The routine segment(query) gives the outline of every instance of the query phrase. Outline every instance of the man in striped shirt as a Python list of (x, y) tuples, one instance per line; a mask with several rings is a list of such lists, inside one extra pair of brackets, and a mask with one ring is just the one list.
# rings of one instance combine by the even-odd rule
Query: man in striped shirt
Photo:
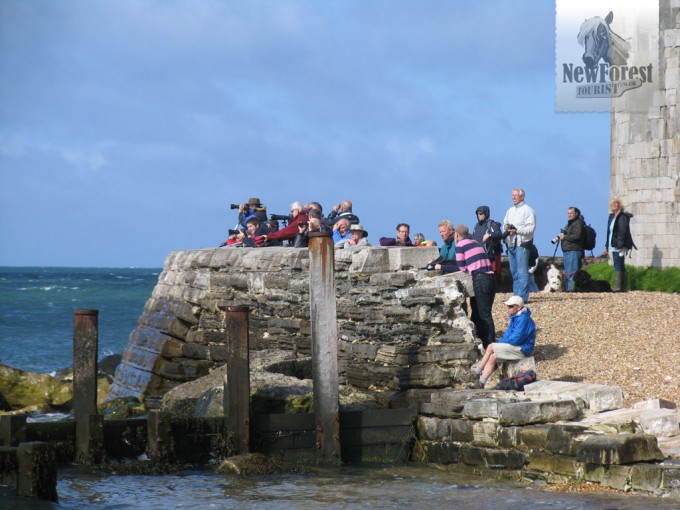
[(461, 271), (472, 274), (474, 297), (470, 298), (472, 313), (471, 319), (476, 327), (478, 336), (482, 341), (484, 348), (495, 341), (495, 327), (492, 314), (492, 308), (496, 291), (496, 285), (492, 265), (484, 248), (480, 243), (470, 237), (468, 226), (460, 224), (456, 227), (454, 235), (455, 241), (456, 262)]

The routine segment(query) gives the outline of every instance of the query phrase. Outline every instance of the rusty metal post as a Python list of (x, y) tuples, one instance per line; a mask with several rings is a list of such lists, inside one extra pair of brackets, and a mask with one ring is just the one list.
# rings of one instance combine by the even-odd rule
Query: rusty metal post
[(233, 306), (226, 309), (223, 325), (225, 342), (227, 347), (227, 375), (225, 379), (224, 394), (224, 406), (227, 422), (227, 446), (228, 456), (249, 453), (250, 449), (250, 414), (249, 409), (250, 397), (249, 364), (249, 308), (244, 306)]
[(309, 286), (312, 356), (313, 391), (316, 436), (316, 456), (318, 461), (326, 463), (339, 463), (341, 458), (339, 422), (339, 397), (336, 300), (334, 270), (334, 247), (331, 232), (311, 232), (309, 236)]
[(76, 423), (76, 457), (80, 463), (89, 464), (98, 460), (103, 450), (103, 444), (98, 444), (101, 439), (101, 435), (96, 424), (97, 407), (98, 335), (98, 310), (74, 309), (73, 378), (74, 412)]

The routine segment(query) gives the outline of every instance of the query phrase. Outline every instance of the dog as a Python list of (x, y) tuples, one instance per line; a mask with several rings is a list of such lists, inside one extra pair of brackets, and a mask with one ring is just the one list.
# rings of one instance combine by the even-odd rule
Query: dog
[(563, 279), (562, 272), (556, 268), (554, 264), (551, 264), (547, 272), (547, 283), (542, 292), (560, 292), (564, 286), (562, 285)]
[(575, 291), (580, 292), (612, 292), (611, 285), (606, 281), (593, 279), (590, 274), (583, 270), (578, 270), (574, 276)]

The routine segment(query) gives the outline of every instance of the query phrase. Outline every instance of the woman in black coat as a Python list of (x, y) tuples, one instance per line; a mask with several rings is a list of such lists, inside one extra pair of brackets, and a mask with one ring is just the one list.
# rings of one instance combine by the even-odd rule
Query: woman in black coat
[(611, 289), (615, 292), (625, 292), (627, 289), (627, 278), (625, 268), (625, 258), (633, 247), (635, 247), (630, 230), (630, 220), (634, 215), (624, 210), (623, 204), (619, 198), (614, 198), (610, 203), (610, 211), (608, 223), (605, 252), (612, 251), (615, 274), (614, 272), (614, 284)]

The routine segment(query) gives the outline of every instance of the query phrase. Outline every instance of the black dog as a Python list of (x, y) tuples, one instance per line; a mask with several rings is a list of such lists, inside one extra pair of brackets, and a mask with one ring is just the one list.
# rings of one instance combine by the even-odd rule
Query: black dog
[(612, 292), (609, 282), (600, 280), (594, 280), (585, 270), (578, 270), (574, 276), (575, 291), (580, 292)]

